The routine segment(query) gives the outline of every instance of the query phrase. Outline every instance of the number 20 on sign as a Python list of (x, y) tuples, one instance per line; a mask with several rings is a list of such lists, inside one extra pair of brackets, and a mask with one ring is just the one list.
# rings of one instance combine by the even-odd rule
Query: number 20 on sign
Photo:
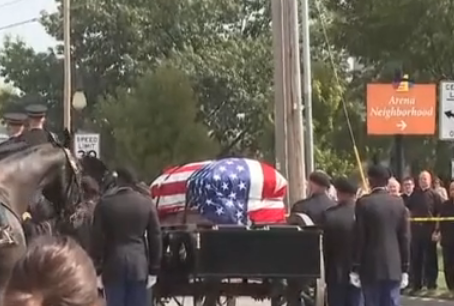
[(367, 131), (369, 135), (433, 135), (435, 131), (436, 107), (436, 84), (415, 84), (397, 87), (393, 84), (367, 84)]

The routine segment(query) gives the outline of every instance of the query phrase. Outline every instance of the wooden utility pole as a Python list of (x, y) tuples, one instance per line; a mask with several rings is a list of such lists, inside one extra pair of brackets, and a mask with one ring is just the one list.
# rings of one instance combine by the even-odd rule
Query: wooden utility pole
[(284, 64), (283, 49), (284, 45), (283, 28), (283, 23), (282, 0), (272, 0), (272, 23), (273, 39), (274, 61), (274, 80), (275, 102), (275, 114), (274, 118), (275, 128), (275, 143), (276, 167), (284, 177), (288, 178), (288, 169), (287, 146), (286, 115), (284, 87)]
[(292, 204), (306, 197), (305, 169), (304, 140), (302, 111), (301, 88), (301, 80), (299, 48), (298, 8), (296, 0), (283, 0), (283, 19), (285, 24), (284, 28), (285, 46), (284, 50), (285, 67), (284, 65), (286, 95), (285, 99), (287, 118), (287, 137), (289, 194), (289, 200)]
[[(297, 1), (293, 0), (272, 0), (273, 18), (273, 33), (280, 28), (282, 38), (279, 42), (279, 35), (274, 34), (275, 60), (276, 65), (275, 70), (276, 138), (283, 134), (286, 140), (287, 154), (287, 165), (289, 186), (288, 199), (291, 204), (306, 197), (304, 141), (301, 95), (301, 82), (300, 67), (299, 44), (298, 11)], [(281, 20), (282, 26), (279, 28), (279, 16), (277, 11), (281, 11)], [(278, 157), (281, 149), (277, 148)], [(280, 125), (286, 126), (281, 130)], [(282, 90), (279, 89), (282, 83)], [(280, 66), (282, 64), (282, 73)]]
[(64, 46), (64, 98), (63, 102), (64, 122), (64, 128), (71, 132), (71, 68), (71, 48), (70, 37), (71, 33), (70, 24), (70, 0), (63, 0), (63, 24)]

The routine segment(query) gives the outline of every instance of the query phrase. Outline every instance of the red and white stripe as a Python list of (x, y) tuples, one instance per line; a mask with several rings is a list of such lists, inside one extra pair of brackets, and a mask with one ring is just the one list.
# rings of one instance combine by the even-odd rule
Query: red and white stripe
[(285, 221), (285, 208), (284, 199), (287, 189), (287, 180), (273, 167), (265, 163), (256, 160), (246, 159), (246, 162), (249, 168), (251, 179), (251, 184), (249, 193), (248, 210), (248, 215), (251, 221), (258, 223), (277, 223)]
[(186, 199), (186, 186), (188, 178), (195, 172), (212, 161), (203, 161), (170, 168), (164, 171), (165, 172), (150, 184), (150, 193), (160, 215), (166, 215), (184, 210)]

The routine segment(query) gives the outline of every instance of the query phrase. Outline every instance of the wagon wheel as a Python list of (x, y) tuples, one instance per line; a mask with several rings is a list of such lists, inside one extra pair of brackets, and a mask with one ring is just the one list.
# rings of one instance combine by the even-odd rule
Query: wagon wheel
[(193, 297), (193, 306), (236, 306), (236, 298), (234, 297), (214, 296), (209, 295), (207, 296), (197, 297)]
[(186, 297), (178, 297), (174, 296), (176, 297), (165, 297), (167, 298), (159, 297), (153, 298), (153, 301), (152, 306), (167, 306), (173, 302), (178, 306), (184, 306)]

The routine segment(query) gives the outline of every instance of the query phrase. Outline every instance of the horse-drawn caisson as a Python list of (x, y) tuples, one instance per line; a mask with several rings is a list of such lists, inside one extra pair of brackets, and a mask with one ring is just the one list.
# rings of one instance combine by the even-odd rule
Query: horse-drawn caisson
[(258, 300), (271, 299), (272, 305), (301, 305), (301, 297), (309, 305), (324, 306), (324, 272), (321, 248), (321, 233), (316, 227), (304, 227), (286, 224), (284, 200), (287, 182), (274, 168), (259, 161), (241, 158), (226, 158), (220, 160), (189, 164), (168, 169), (150, 185), (150, 189), (161, 219), (164, 249), (161, 270), (154, 288), (155, 303), (162, 304), (172, 299), (180, 305), (183, 303), (176, 297), (192, 297), (194, 305), (215, 306), (225, 299), (227, 305), (234, 305), (237, 297), (251, 297)]

